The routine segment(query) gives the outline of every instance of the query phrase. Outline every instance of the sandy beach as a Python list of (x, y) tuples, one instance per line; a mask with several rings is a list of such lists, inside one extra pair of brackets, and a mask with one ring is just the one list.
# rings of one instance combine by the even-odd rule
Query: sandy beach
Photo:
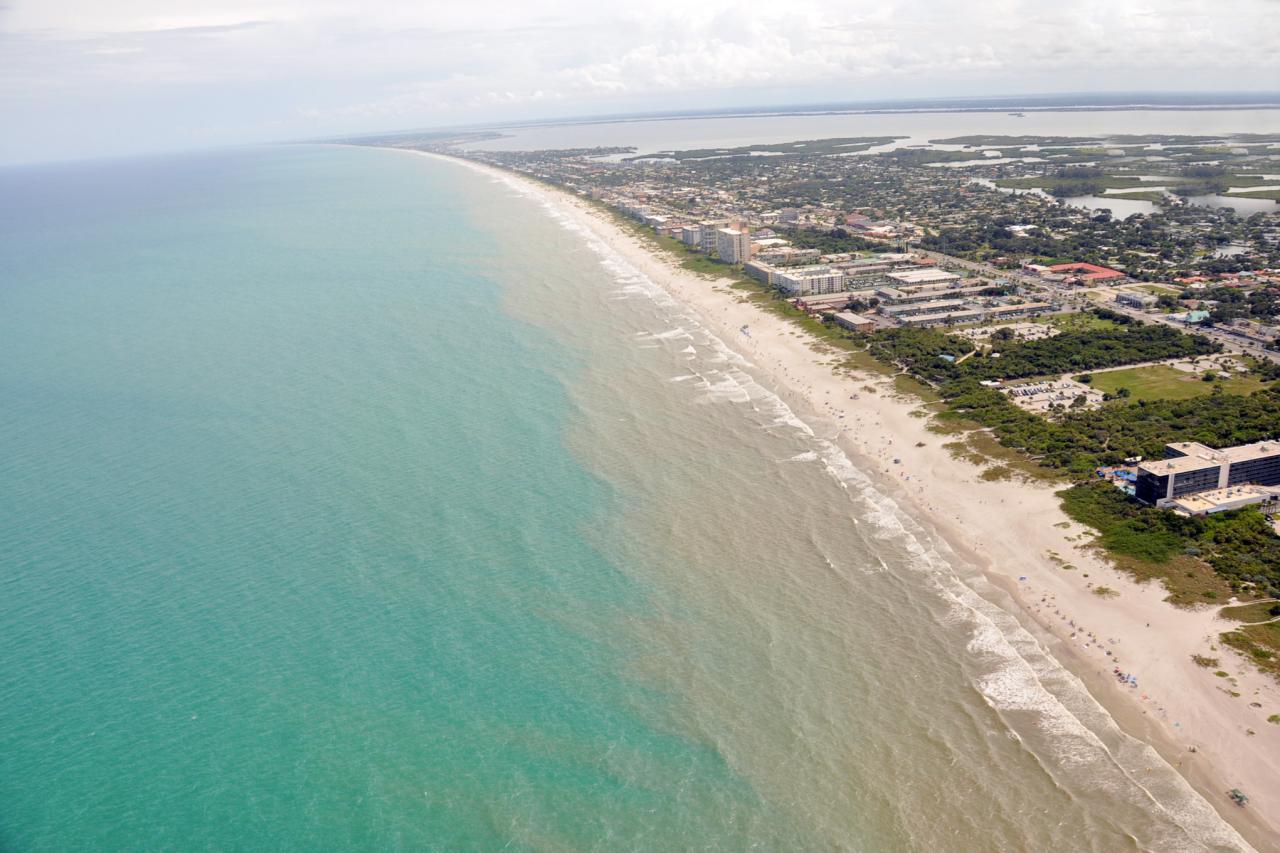
[[(1164, 601), (1166, 593), (1158, 584), (1139, 584), (1109, 566), (1088, 547), (1089, 531), (1065, 517), (1052, 487), (1017, 480), (983, 481), (980, 467), (954, 456), (943, 446), (955, 439), (930, 431), (919, 400), (901, 395), (884, 375), (836, 373), (837, 359), (822, 343), (790, 322), (760, 309), (728, 284), (683, 270), (583, 199), (486, 166), (454, 160), (526, 185), (604, 239), (631, 264), (695, 311), (710, 330), (751, 362), (753, 371), (808, 422), (829, 425), (846, 454), (922, 522), (936, 529), (956, 550), (977, 564), (1022, 607), (1016, 617), (1069, 669), (1075, 673), (1127, 732), (1154, 746), (1247, 840), (1260, 850), (1280, 850), (1280, 727), (1266, 720), (1280, 711), (1280, 686), (1255, 670), (1232, 650), (1217, 644), (1217, 636), (1232, 624), (1217, 617), (1220, 605), (1196, 610), (1178, 609)], [(1234, 682), (1192, 662), (1195, 654), (1217, 657)], [(1246, 810), (1233, 805), (1224, 794), (1239, 787), (1253, 798)], [(1108, 586), (1119, 595), (1101, 598), (1092, 587)], [(1122, 682), (1115, 668), (1133, 677)]]

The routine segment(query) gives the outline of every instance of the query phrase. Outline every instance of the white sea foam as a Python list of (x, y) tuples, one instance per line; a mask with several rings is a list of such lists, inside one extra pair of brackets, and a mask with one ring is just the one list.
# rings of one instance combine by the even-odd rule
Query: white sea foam
[(677, 328), (668, 330), (661, 332), (651, 333), (642, 336), (642, 340), (654, 340), (658, 341), (678, 339), (692, 339), (692, 335), (682, 327)]

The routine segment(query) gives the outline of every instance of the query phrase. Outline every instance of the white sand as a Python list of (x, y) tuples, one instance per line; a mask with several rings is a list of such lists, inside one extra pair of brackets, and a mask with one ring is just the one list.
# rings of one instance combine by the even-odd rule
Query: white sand
[[(837, 375), (819, 341), (795, 325), (755, 306), (726, 285), (686, 271), (610, 220), (588, 201), (503, 172), (558, 203), (660, 286), (698, 312), (708, 328), (752, 360), (759, 378), (800, 412), (816, 412), (847, 427), (839, 440), (847, 454), (868, 474), (876, 472), (907, 509), (940, 532), (957, 549), (980, 562), (992, 580), (1009, 591), (1024, 609), (1018, 616), (1063, 664), (1077, 674), (1126, 731), (1152, 744), (1258, 849), (1280, 850), (1280, 726), (1266, 722), (1269, 715), (1280, 713), (1280, 687), (1215, 640), (1231, 624), (1216, 618), (1217, 606), (1194, 611), (1172, 607), (1158, 584), (1136, 584), (1085, 549), (1087, 529), (1066, 519), (1051, 487), (1016, 481), (983, 481), (978, 466), (953, 457), (942, 445), (956, 439), (927, 431), (927, 419), (910, 415), (921, 403), (895, 393), (891, 382), (879, 374)], [(1217, 657), (1236, 684), (1192, 663), (1193, 653)], [(1226, 799), (1225, 790), (1238, 787), (1252, 796), (1250, 807), (1242, 810)], [(1120, 685), (1112, 672), (1118, 661), (1121, 669), (1136, 676), (1138, 688)], [(1089, 585), (1110, 587), (1120, 595), (1105, 599), (1093, 593)], [(1049, 557), (1053, 552), (1077, 569), (1063, 569)]]

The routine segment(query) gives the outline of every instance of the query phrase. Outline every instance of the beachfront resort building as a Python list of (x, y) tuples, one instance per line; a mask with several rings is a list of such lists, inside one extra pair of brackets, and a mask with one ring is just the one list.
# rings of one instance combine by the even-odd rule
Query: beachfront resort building
[(748, 229), (722, 228), (716, 231), (716, 252), (720, 259), (726, 263), (737, 264), (745, 263), (750, 257), (751, 244)]
[(717, 233), (719, 229), (727, 227), (729, 223), (727, 219), (701, 221), (699, 225), (699, 249), (709, 255), (717, 249)]
[(1167, 445), (1164, 459), (1139, 464), (1135, 486), (1135, 496), (1144, 503), (1164, 507), (1190, 495), (1249, 485), (1280, 486), (1280, 441), (1264, 441), (1217, 450), (1196, 442), (1184, 442)]
[(834, 294), (843, 291), (844, 277), (840, 271), (824, 266), (815, 266), (780, 270), (774, 269), (768, 272), (768, 283), (786, 293), (795, 296)]

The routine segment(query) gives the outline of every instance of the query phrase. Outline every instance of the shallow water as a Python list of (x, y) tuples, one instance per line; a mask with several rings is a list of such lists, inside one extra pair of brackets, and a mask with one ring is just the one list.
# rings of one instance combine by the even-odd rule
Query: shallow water
[(789, 409), (732, 348), (553, 205), (457, 166), (393, 151), (294, 148), (203, 157), (1, 172), (0, 356), (6, 364), (0, 446), (5, 643), (0, 648), (0, 846), (7, 849), (242, 848), (1003, 850), (1230, 849), (1239, 840), (1155, 753), (1119, 732), (1104, 712), (1002, 607), (1003, 596), (881, 492), (828, 440), (835, 427)]

